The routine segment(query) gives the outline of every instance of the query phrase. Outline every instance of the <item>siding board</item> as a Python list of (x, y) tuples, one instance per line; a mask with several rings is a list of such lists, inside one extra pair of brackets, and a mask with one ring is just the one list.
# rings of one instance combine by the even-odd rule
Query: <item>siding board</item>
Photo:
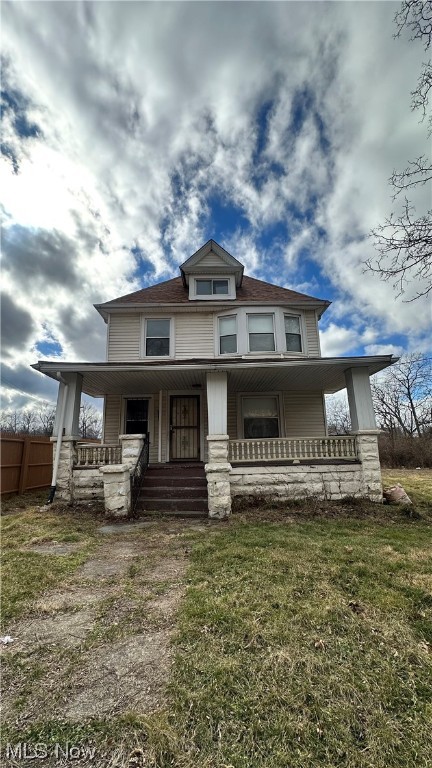
[(322, 392), (305, 392), (285, 391), (283, 394), (285, 425), (285, 435), (288, 437), (302, 436), (307, 437), (325, 435), (325, 422)]
[(178, 314), (175, 319), (175, 357), (184, 359), (194, 357), (214, 357), (214, 345), (213, 330), (214, 328), (213, 315), (209, 313), (198, 313), (189, 315), (182, 314)]
[(307, 352), (309, 356), (314, 357), (320, 356), (320, 347), (317, 322), (315, 312), (311, 310), (304, 311), (304, 313), (307, 341)]
[(112, 314), (110, 319), (108, 345), (108, 361), (120, 362), (127, 361), (134, 361), (140, 359), (140, 330), (141, 326), (140, 317), (140, 313), (120, 315)]

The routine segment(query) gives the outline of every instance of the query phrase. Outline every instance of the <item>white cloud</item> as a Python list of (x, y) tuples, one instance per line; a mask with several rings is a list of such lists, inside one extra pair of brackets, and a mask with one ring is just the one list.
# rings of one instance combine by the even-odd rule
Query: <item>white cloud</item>
[[(25, 341), (11, 346), (11, 358), (27, 366), (38, 340), (56, 338), (69, 360), (103, 356), (105, 327), (91, 305), (131, 291), (143, 284), (176, 274), (176, 267), (212, 235), (209, 201), (215, 194), (241, 212), (249, 224), (247, 230), (233, 226), (221, 242), (256, 276), (293, 287), (315, 285), (298, 256), (306, 249), (332, 285), (336, 295), (329, 326), (322, 332), (324, 354), (343, 354), (356, 347), (379, 348), (392, 333), (406, 334), (408, 347), (425, 348), (430, 327), (427, 301), (406, 304), (396, 300), (392, 287), (363, 272), (362, 264), (374, 248), (364, 235), (392, 209), (387, 181), (392, 171), (425, 149), (425, 133), (408, 107), (423, 56), (422, 47), (403, 39), (393, 40), (393, 15), (399, 3), (321, 3), (280, 3), (9, 3), (3, 7), (4, 49), (11, 62), (6, 72), (9, 89), (25, 95), (22, 110), (39, 128), (38, 136), (17, 137), (11, 112), (6, 112), (6, 137), (20, 170), (16, 174), (9, 156), (0, 164), (8, 231), (17, 224), (32, 234), (22, 255), (25, 265), (39, 264), (39, 274), (25, 286), (5, 257), (5, 289), (18, 308), (32, 308), (33, 326)], [(60, 286), (44, 268), (38, 248), (55, 238), (66, 245), (56, 258), (71, 269)], [(264, 226), (285, 226), (290, 236), (277, 235), (270, 244), (261, 238)]]

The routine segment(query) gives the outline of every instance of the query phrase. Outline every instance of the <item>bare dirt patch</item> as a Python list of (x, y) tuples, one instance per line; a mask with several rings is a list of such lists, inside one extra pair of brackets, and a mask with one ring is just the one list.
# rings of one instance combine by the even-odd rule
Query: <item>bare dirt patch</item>
[(81, 548), (81, 542), (73, 543), (65, 543), (49, 542), (47, 543), (31, 545), (26, 548), (26, 551), (29, 551), (40, 554), (55, 555), (63, 556), (72, 554)]
[(73, 647), (82, 643), (94, 625), (95, 612), (90, 609), (84, 609), (74, 613), (57, 613), (53, 616), (28, 619), (19, 622), (11, 628), (11, 635), (15, 641), (6, 647), (9, 653), (14, 653), (23, 651), (27, 652), (33, 650), (38, 646), (55, 645), (59, 647)]
[(138, 714), (148, 713), (156, 709), (161, 703), (171, 661), (169, 646), (170, 634), (165, 630), (157, 632), (136, 635), (116, 643), (98, 649), (98, 663), (95, 654), (91, 654), (72, 683), (73, 691), (68, 691), (68, 700), (64, 702), (63, 716), (72, 721), (130, 710)]
[[(29, 724), (40, 717), (41, 707), (47, 717), (76, 722), (90, 718), (130, 711), (140, 714), (150, 713), (162, 705), (171, 663), (171, 640), (175, 625), (176, 611), (184, 593), (184, 576), (187, 565), (187, 547), (183, 538), (188, 526), (164, 522), (130, 531), (101, 535), (100, 543), (89, 558), (56, 590), (48, 591), (36, 600), (26, 618), (7, 629), (16, 640), (4, 652), (12, 666), (8, 671), (9, 689), (5, 692), (8, 703), (5, 719)], [(29, 684), (28, 663), (38, 665), (37, 682)], [(38, 545), (41, 554), (53, 554), (53, 545)]]

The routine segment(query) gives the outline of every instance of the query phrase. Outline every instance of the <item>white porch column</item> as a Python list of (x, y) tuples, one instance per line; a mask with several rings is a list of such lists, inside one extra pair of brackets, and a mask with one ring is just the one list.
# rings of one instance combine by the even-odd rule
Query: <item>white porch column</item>
[(351, 428), (353, 432), (375, 430), (377, 429), (372, 399), (368, 369), (364, 368), (350, 368), (345, 373), (345, 377), (349, 406), (351, 421)]
[(59, 418), (64, 398), (66, 397), (66, 404), (63, 428), (63, 433), (65, 436), (79, 438), (79, 417), (81, 400), (82, 382), (82, 375), (78, 373), (64, 373), (62, 376), (63, 381), (60, 381), (57, 401), (56, 414), (53, 430), (53, 436), (58, 436), (58, 430)]
[(227, 431), (227, 372), (207, 372), (207, 397), (208, 419), (208, 431), (209, 435), (226, 435)]
[(227, 408), (227, 372), (207, 372), (207, 381), (208, 433), (207, 439), (208, 445), (208, 462), (205, 466), (208, 490), (208, 501), (209, 517), (221, 519), (228, 516), (231, 512), (231, 500), (230, 477), (231, 466), (228, 460)]

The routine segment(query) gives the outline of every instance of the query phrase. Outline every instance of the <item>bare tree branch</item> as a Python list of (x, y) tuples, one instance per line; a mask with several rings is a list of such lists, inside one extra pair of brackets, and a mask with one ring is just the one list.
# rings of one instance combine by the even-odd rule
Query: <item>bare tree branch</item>
[(406, 291), (406, 285), (414, 279), (421, 282), (422, 286), (410, 301), (429, 294), (432, 290), (432, 211), (417, 219), (412, 216), (414, 209), (406, 198), (403, 213), (396, 219), (393, 214), (383, 224), (372, 230), (371, 234), (374, 238), (374, 244), (379, 255), (366, 261), (365, 265), (368, 270), (379, 274), (384, 281), (393, 281), (393, 285), (400, 296)]
[[(421, 285), (410, 302), (432, 292), (432, 210), (416, 218), (413, 214), (415, 209), (406, 197), (403, 212), (398, 217), (393, 213), (382, 223), (370, 232), (378, 256), (364, 261), (365, 269), (377, 274), (385, 281), (392, 281), (398, 297), (405, 293), (407, 284), (417, 280)], [(403, 29), (407, 28), (411, 33), (411, 40), (419, 39), (428, 50), (432, 37), (432, 0), (403, 0), (400, 10), (395, 15), (397, 30), (394, 37), (400, 37)], [(432, 164), (430, 158), (422, 155), (412, 161), (400, 172), (394, 170), (389, 182), (393, 189), (393, 201), (397, 198), (401, 192), (425, 186), (432, 182)], [(420, 109), (422, 113), (421, 122), (428, 116), (429, 97), (432, 87), (432, 66), (430, 62), (424, 63), (416, 89), (411, 94), (411, 109)], [(428, 135), (432, 134), (432, 115), (428, 120)]]
[(404, 28), (410, 29), (411, 34), (411, 40), (419, 40), (425, 45), (425, 50), (430, 46), (432, 37), (432, 2), (429, 0), (403, 0), (400, 10), (395, 15), (394, 20), (397, 26), (397, 30), (394, 35), (395, 38), (399, 38)]

